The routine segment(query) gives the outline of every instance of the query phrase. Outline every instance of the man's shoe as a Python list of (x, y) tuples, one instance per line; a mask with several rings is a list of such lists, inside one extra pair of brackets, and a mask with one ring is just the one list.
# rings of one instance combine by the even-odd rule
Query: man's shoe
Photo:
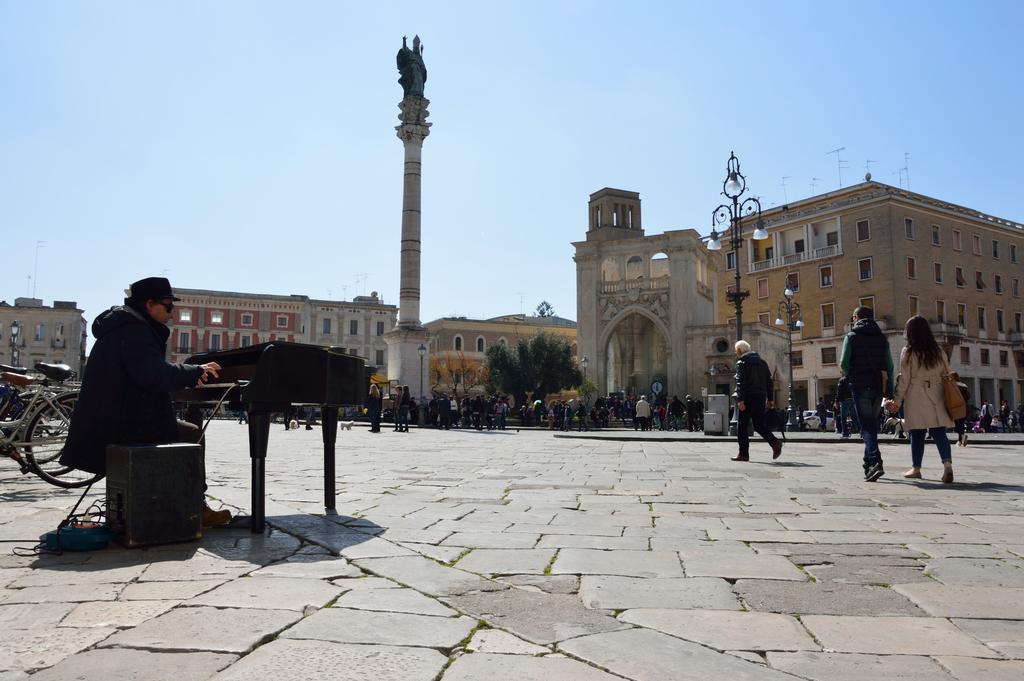
[(738, 454), (734, 457), (730, 457), (732, 458), (729, 460), (740, 462), (744, 462), (749, 461), (749, 455), (746, 455)]
[(949, 484), (953, 483), (954, 479), (952, 467), (946, 467), (942, 476), (941, 482), (945, 484)]
[(231, 521), (232, 517), (230, 512), (226, 509), (222, 509), (218, 511), (213, 510), (204, 504), (202, 515), (202, 525), (206, 527), (227, 526)]
[(884, 470), (881, 463), (876, 463), (869, 468), (865, 475), (865, 482), (875, 482), (884, 475)]
[(780, 440), (778, 440), (771, 446), (773, 454), (773, 460), (778, 459), (782, 452), (783, 442)]

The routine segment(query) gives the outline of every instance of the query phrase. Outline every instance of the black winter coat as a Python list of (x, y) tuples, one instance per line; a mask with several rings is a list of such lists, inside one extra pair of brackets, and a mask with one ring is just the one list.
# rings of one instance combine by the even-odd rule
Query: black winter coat
[(168, 363), (165, 359), (169, 329), (151, 319), (145, 312), (126, 305), (105, 311), (92, 324), (92, 333), (96, 339), (86, 365), (80, 395), (74, 410), (66, 444), (60, 458), (61, 463), (92, 473), (105, 473), (105, 449), (108, 444), (163, 444), (177, 441), (177, 427), (170, 392), (196, 385), (203, 372), (201, 366)]
[(773, 400), (774, 392), (774, 385), (770, 370), (767, 364), (756, 352), (750, 351), (737, 360), (735, 377), (736, 385), (736, 401), (752, 401), (756, 399), (762, 401)]

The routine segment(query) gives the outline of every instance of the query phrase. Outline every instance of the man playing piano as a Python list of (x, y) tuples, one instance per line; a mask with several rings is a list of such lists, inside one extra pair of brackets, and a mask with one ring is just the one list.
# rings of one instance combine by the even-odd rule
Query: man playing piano
[[(203, 443), (201, 431), (194, 425), (176, 419), (170, 393), (179, 389), (203, 385), (208, 379), (219, 375), (220, 366), (214, 362), (201, 365), (173, 364), (166, 361), (166, 344), (171, 331), (167, 327), (176, 301), (167, 278), (151, 277), (133, 283), (123, 306), (116, 306), (104, 312), (93, 322), (92, 331), (96, 339), (86, 365), (80, 395), (74, 410), (66, 444), (60, 458), (62, 464), (93, 473), (105, 473), (105, 449), (108, 444), (161, 444), (175, 442)], [(204, 504), (203, 525), (226, 525), (231, 519), (229, 510), (214, 511)]]

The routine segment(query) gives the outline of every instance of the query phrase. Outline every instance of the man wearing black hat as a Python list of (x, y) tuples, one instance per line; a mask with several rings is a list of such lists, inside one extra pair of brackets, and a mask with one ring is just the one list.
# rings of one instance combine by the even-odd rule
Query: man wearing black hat
[[(170, 393), (177, 390), (200, 385), (219, 375), (220, 367), (216, 362), (201, 365), (173, 364), (166, 361), (166, 345), (170, 332), (167, 327), (176, 300), (167, 278), (151, 277), (133, 283), (123, 306), (116, 306), (104, 312), (93, 322), (92, 333), (96, 339), (86, 365), (80, 395), (74, 410), (66, 444), (61, 455), (62, 464), (93, 473), (105, 473), (105, 449), (108, 444), (192, 442), (201, 442), (201, 433), (196, 426), (176, 420)], [(229, 511), (213, 511), (204, 505), (203, 520), (205, 525), (225, 524), (231, 520)]]

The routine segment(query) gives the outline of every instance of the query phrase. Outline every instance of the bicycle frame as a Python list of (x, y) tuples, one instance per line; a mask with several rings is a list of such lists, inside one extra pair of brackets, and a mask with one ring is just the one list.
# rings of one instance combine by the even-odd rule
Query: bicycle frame
[[(63, 441), (64, 437), (58, 438), (34, 440), (30, 443), (25, 442), (23, 437), (29, 423), (38, 412), (48, 407), (61, 414), (65, 414), (66, 410), (62, 409), (57, 400), (59, 396), (67, 392), (74, 392), (69, 390), (53, 390), (48, 383), (43, 382), (20, 393), (18, 397), (23, 400), (30, 395), (29, 399), (17, 419), (0, 421), (0, 451), (5, 451), (10, 457), (12, 450), (16, 453), (16, 459), (20, 460), (20, 453), (19, 448), (49, 444)], [(70, 422), (71, 413), (66, 413), (66, 419)]]

